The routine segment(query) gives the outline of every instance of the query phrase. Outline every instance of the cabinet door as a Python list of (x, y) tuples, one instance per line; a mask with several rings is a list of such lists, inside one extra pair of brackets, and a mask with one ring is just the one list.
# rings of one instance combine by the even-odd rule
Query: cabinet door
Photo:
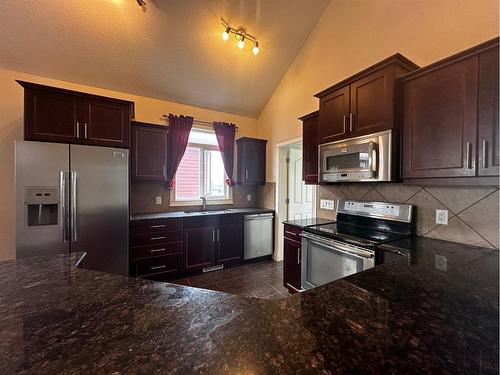
[(25, 140), (71, 143), (76, 143), (80, 130), (81, 102), (77, 97), (69, 95), (63, 95), (42, 90), (29, 89), (25, 89), (25, 108), (24, 112), (25, 136)]
[(349, 126), (350, 137), (368, 134), (393, 128), (394, 88), (395, 67), (391, 66), (377, 71), (359, 80), (352, 83), (350, 87), (350, 106), (351, 112), (348, 124)]
[(345, 138), (348, 136), (349, 95), (349, 85), (343, 88), (326, 95), (320, 98), (319, 120), (320, 124), (320, 143), (326, 143)]
[(188, 270), (212, 266), (214, 263), (214, 250), (215, 236), (216, 236), (214, 227), (205, 227), (199, 228), (188, 229), (184, 231), (184, 241), (185, 263), (185, 268)]
[(284, 286), (292, 293), (298, 292), (301, 288), (301, 266), (300, 262), (301, 252), (301, 243), (299, 242), (284, 238), (284, 259), (283, 268)]
[(477, 120), (478, 60), (476, 56), (425, 73), (404, 83), (403, 94), (403, 178), (422, 178), (475, 176), (475, 164)]
[(167, 129), (155, 126), (132, 125), (132, 136), (131, 153), (132, 169), (131, 178), (134, 180), (154, 181), (161, 182), (165, 180), (166, 146), (166, 135)]
[(217, 230), (218, 251), (217, 258), (217, 263), (224, 263), (241, 261), (243, 257), (243, 224), (233, 224), (231, 225), (220, 226)]
[(246, 185), (261, 185), (265, 184), (266, 174), (266, 142), (261, 140), (247, 139), (240, 139), (238, 142), (238, 183)]
[(130, 108), (123, 105), (116, 104), (112, 102), (93, 100), (84, 100), (83, 105), (83, 135), (85, 144), (102, 146), (117, 147), (128, 147), (129, 143), (130, 121)]
[(303, 121), (303, 179), (305, 183), (314, 184), (318, 184), (318, 152), (319, 130), (318, 115)]
[(500, 152), (499, 137), (499, 50), (498, 46), (479, 55), (479, 94), (478, 141), (478, 148), (479, 152), (478, 159), (478, 175), (483, 176), (497, 176), (499, 172), (500, 159), (499, 154)]

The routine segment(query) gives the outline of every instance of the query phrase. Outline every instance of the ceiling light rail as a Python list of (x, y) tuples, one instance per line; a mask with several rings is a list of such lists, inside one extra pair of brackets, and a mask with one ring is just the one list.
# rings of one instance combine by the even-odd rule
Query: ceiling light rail
[[(193, 123), (202, 127), (213, 129), (213, 122), (206, 121), (194, 119)], [(163, 114), (162, 116), (167, 122), (168, 124), (168, 116), (167, 114)], [(238, 131), (238, 127), (236, 125), (236, 131)]]
[(246, 31), (244, 28), (240, 27), (236, 29), (231, 27), (228, 23), (221, 19), (222, 25), (224, 26), (224, 30), (222, 33), (222, 39), (225, 41), (229, 40), (230, 34), (234, 34), (237, 41), (237, 46), (241, 49), (243, 49), (245, 45), (245, 40), (250, 40), (255, 45), (252, 49), (252, 54), (256, 55), (260, 52), (259, 43), (255, 37), (248, 33)]

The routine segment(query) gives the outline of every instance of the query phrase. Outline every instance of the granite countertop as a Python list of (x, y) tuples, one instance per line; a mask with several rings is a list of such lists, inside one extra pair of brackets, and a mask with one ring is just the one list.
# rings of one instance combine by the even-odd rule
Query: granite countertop
[(203, 213), (200, 211), (168, 211), (164, 212), (156, 213), (134, 214), (130, 216), (130, 221), (143, 220), (159, 219), (168, 218), (183, 218), (188, 217), (209, 216), (213, 215), (236, 214), (250, 214), (267, 213), (271, 213), (275, 211), (273, 209), (259, 208), (242, 208), (220, 209), (212, 209), (210, 208), (205, 212), (209, 213)]
[(292, 220), (284, 221), (283, 224), (290, 225), (302, 228), (307, 227), (326, 224), (335, 223), (334, 219), (331, 220), (322, 218), (305, 218), (307, 219)]
[[(172, 284), (117, 276), (72, 267), (76, 257), (62, 256), (0, 262), (0, 373), (91, 373), (240, 374), (339, 373), (418, 374), (498, 374), (498, 252), (435, 240), (414, 240), (413, 255), (410, 262), (388, 263), (282, 300), (261, 300)], [(447, 257), (447, 271), (442, 271), (436, 262), (436, 255)]]

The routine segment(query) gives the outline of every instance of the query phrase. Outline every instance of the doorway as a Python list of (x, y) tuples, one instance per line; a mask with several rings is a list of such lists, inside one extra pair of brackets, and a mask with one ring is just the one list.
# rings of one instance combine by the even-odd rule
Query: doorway
[(278, 218), (277, 223), (277, 251), (275, 255), (275, 260), (283, 260), (283, 221), (304, 219), (315, 217), (316, 213), (316, 186), (312, 185), (306, 185), (302, 179), (302, 138), (298, 138), (278, 144), (278, 168), (276, 192), (276, 210)]

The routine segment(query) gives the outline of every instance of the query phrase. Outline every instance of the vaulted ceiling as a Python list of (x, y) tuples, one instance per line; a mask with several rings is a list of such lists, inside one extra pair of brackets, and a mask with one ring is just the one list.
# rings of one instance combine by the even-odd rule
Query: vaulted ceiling
[[(0, 1), (0, 67), (83, 84), (256, 117), (261, 111), (304, 42), (329, 0), (147, 0), (147, 11), (143, 12), (135, 0), (28, 0), (24, 1)], [(249, 44), (242, 50), (236, 47), (235, 39), (224, 42), (221, 37), (221, 17), (234, 27), (242, 26), (259, 39), (260, 53), (254, 57)]]

